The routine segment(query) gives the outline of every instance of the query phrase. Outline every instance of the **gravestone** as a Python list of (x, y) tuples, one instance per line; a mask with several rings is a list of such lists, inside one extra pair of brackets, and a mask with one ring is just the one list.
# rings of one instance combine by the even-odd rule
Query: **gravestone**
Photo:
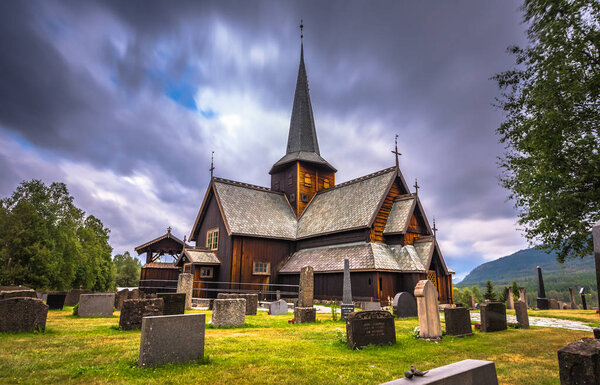
[(197, 314), (158, 316), (144, 317), (142, 321), (140, 348), (140, 352), (138, 360), (138, 367), (148, 367), (170, 363), (181, 363), (191, 361), (196, 361), (204, 357), (205, 329), (205, 314)]
[(352, 298), (349, 259), (345, 257), (344, 262), (343, 285), (343, 298), (341, 306), (341, 318), (345, 319), (350, 313), (354, 312), (354, 306)]
[(419, 385), (498, 385), (498, 381), (494, 362), (490, 361), (468, 359), (432, 369), (423, 377), (403, 378), (381, 384), (382, 385), (406, 385), (410, 384)]
[(382, 308), (380, 302), (376, 301), (370, 301), (368, 302), (362, 302), (361, 304), (361, 308), (363, 311), (382, 310)]
[(276, 293), (276, 301), (282, 300), (281, 299), (281, 294), (280, 290), (277, 290)]
[(558, 351), (559, 373), (560, 380), (562, 385), (600, 384), (600, 340), (592, 338), (583, 338), (564, 347)]
[(411, 293), (407, 292), (400, 292), (395, 295), (393, 301), (393, 311), (395, 316), (399, 318), (416, 317), (418, 316), (417, 307), (417, 303), (415, 297)]
[(506, 310), (504, 303), (494, 302), (490, 302), (481, 305), (480, 311), (481, 325), (481, 332), (491, 332), (505, 330), (507, 329)]
[(4, 299), (15, 298), (19, 297), (22, 298), (36, 298), (37, 300), (37, 295), (35, 291), (31, 289), (26, 289), (24, 290), (10, 290), (0, 291), (0, 300)]
[(171, 315), (184, 314), (185, 310), (185, 305), (186, 297), (185, 293), (157, 293), (157, 298), (161, 298), (164, 300), (163, 311), (163, 315)]
[(115, 302), (114, 306), (117, 310), (121, 310), (124, 302), (125, 300), (129, 299), (130, 293), (129, 289), (122, 289), (124, 290), (117, 291), (115, 295)]
[(256, 315), (258, 307), (258, 294), (253, 294), (231, 293), (218, 293), (217, 298), (220, 299), (230, 299), (241, 298), (246, 300), (246, 306), (245, 315)]
[(57, 292), (55, 293), (48, 293), (47, 298), (47, 305), (49, 306), (49, 310), (62, 310), (63, 308), (66, 296), (66, 293), (62, 292)]
[(95, 294), (80, 294), (79, 301), (78, 316), (82, 317), (97, 316), (112, 316), (113, 312), (115, 293), (97, 293)]
[(472, 329), (471, 323), (470, 314), (469, 310), (463, 307), (457, 307), (455, 308), (445, 308), (444, 313), (446, 329), (446, 335), (451, 336), (461, 337), (465, 336), (469, 336), (473, 334)]
[(528, 316), (527, 307), (525, 303), (521, 301), (517, 301), (516, 303), (515, 301), (515, 310), (516, 318), (518, 325), (519, 328), (524, 329), (529, 329), (529, 320)]
[(298, 307), (313, 307), (314, 291), (314, 269), (310, 266), (303, 266), (300, 273), (299, 286), (299, 290)]
[(164, 302), (162, 298), (156, 298), (152, 299), (125, 300), (122, 306), (119, 322), (119, 330), (134, 330), (141, 329), (143, 317), (163, 315), (163, 308)]
[(185, 309), (189, 311), (192, 307), (193, 287), (193, 275), (189, 273), (182, 273), (178, 275), (177, 293), (183, 293), (186, 295), (185, 300)]
[(549, 304), (549, 308), (552, 309), (560, 309), (560, 307), (559, 302), (555, 299), (548, 299)]
[(136, 288), (137, 289), (132, 289), (128, 294), (128, 299), (145, 299), (145, 293), (140, 290)]
[(348, 344), (353, 349), (361, 348), (368, 345), (392, 345), (396, 343), (396, 337), (394, 321), (394, 317), (387, 311), (360, 311), (350, 313), (346, 319), (346, 328)]
[(572, 309), (576, 309), (578, 308), (576, 303), (575, 300), (574, 289), (573, 287), (569, 287), (570, 301), (570, 308)]
[(587, 310), (587, 307), (585, 295), (585, 287), (582, 287), (580, 290), (580, 299), (581, 297), (582, 306), (583, 310)]
[(526, 288), (522, 287), (519, 287), (519, 300), (523, 302), (527, 307), (528, 305), (526, 293)]
[(507, 309), (514, 309), (514, 297), (513, 293), (512, 288), (511, 286), (507, 286), (505, 290), (506, 297), (507, 301)]
[(312, 323), (316, 321), (316, 307), (294, 307), (294, 321), (296, 324), (305, 323)]
[(597, 327), (593, 329), (594, 338), (596, 339), (600, 339), (600, 327)]
[(12, 333), (19, 332), (30, 332), (38, 330), (44, 331), (49, 307), (40, 299), (28, 297), (14, 297), (0, 300), (0, 332), (8, 332)]
[(550, 308), (549, 300), (546, 296), (543, 279), (541, 267), (537, 265), (538, 285), (538, 290), (537, 305), (538, 309), (542, 310), (546, 310)]
[(75, 306), (78, 302), (79, 304), (79, 299), (81, 294), (90, 294), (90, 291), (81, 289), (73, 289), (68, 292), (65, 299), (64, 305), (67, 306)]
[(272, 302), (269, 305), (269, 311), (271, 315), (287, 315), (288, 313), (288, 305), (286, 301), (284, 300), (280, 300)]
[(428, 280), (422, 280), (417, 283), (414, 293), (417, 300), (418, 313), (420, 333), (419, 337), (428, 340), (440, 340), (442, 337), (441, 328), (438, 305), (438, 293), (436, 288), (432, 282)]
[(469, 298), (469, 303), (470, 309), (474, 309), (476, 307), (475, 300), (473, 295), (470, 295)]
[(242, 326), (245, 324), (246, 306), (246, 300), (242, 298), (229, 298), (227, 299), (215, 299), (213, 302), (212, 325), (216, 327), (227, 327)]

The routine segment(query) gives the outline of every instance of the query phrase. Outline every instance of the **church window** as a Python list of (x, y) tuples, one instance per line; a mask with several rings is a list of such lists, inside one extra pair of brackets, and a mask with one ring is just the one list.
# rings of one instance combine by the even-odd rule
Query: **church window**
[(262, 262), (254, 261), (253, 264), (253, 274), (258, 275), (269, 275), (270, 273), (270, 263), (268, 262)]
[(185, 263), (184, 266), (184, 273), (191, 273), (191, 268), (192, 264), (190, 263)]
[(307, 194), (301, 194), (301, 198), (302, 202), (307, 203), (308, 203), (309, 199), (309, 195)]
[(309, 173), (305, 173), (304, 180), (304, 185), (307, 187), (311, 187), (311, 177)]
[(211, 250), (215, 250), (219, 248), (218, 247), (219, 229), (218, 228), (210, 230), (207, 233), (207, 238), (206, 247)]
[(213, 276), (213, 268), (211, 267), (201, 267), (200, 270), (200, 277), (203, 278), (212, 278)]
[(329, 179), (325, 178), (323, 181), (323, 188), (326, 189), (330, 187), (330, 184)]

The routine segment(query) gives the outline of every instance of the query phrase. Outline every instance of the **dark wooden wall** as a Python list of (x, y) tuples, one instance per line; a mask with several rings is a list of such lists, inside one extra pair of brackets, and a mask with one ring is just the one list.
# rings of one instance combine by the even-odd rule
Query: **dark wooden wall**
[[(271, 175), (271, 190), (277, 191), (284, 192), (288, 199), (293, 209), (294, 213), (298, 212), (297, 211), (297, 179), (298, 181), (297, 163), (291, 163), (286, 168), (279, 171)], [(294, 194), (294, 200), (290, 199), (290, 194)], [(276, 188), (278, 183), (280, 188)]]
[(228, 234), (215, 197), (212, 193), (207, 204), (207, 208), (199, 229), (197, 238), (195, 239), (197, 247), (206, 247), (206, 243), (207, 231), (219, 227), (219, 241), (218, 245), (217, 256), (221, 263), (219, 271), (218, 281), (225, 282), (230, 281), (230, 265), (232, 250), (232, 243), (231, 236)]
[[(298, 167), (297, 168), (298, 174), (297, 179), (298, 183), (297, 184), (298, 188), (296, 197), (297, 203), (297, 216), (299, 217), (308, 205), (310, 201), (318, 191), (323, 190), (323, 181), (325, 178), (329, 179), (330, 187), (335, 185), (335, 174), (332, 172), (324, 169), (312, 164), (303, 162), (298, 162)], [(305, 175), (307, 172), (310, 176), (311, 182), (310, 186), (305, 186)], [(303, 202), (301, 198), (303, 194), (308, 194), (308, 202)]]
[(372, 243), (373, 242), (383, 243), (384, 238), (383, 233), (385, 227), (392, 207), (395, 199), (397, 197), (400, 195), (400, 189), (398, 185), (397, 181), (394, 181), (379, 211), (376, 216), (374, 223), (371, 229), (370, 239)]
[(370, 229), (360, 229), (332, 234), (318, 237), (314, 237), (298, 241), (295, 246), (297, 250), (331, 245), (358, 242), (363, 242), (367, 241), (370, 233)]
[[(179, 274), (179, 269), (165, 268), (166, 269), (156, 268), (147, 268), (143, 267), (141, 268), (139, 289), (146, 293), (169, 292), (175, 292), (177, 288), (177, 282)], [(163, 289), (156, 289), (156, 287), (165, 288)], [(161, 282), (167, 280), (172, 282)], [(151, 280), (147, 282), (143, 281)]]
[[(210, 282), (218, 282), (218, 279), (220, 267), (218, 266), (209, 266), (213, 268), (213, 278), (200, 278), (201, 269), (201, 265), (194, 265), (193, 268), (194, 281), (193, 286), (194, 289), (216, 289), (220, 286), (216, 284), (207, 283)], [(209, 290), (193, 290), (193, 297), (204, 298), (216, 298), (217, 294), (217, 291)]]

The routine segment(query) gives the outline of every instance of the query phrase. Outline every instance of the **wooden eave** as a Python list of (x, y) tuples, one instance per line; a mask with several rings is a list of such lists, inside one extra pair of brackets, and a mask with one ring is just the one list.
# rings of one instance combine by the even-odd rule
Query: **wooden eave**
[(145, 252), (148, 247), (152, 245), (165, 239), (171, 239), (176, 242), (180, 244), (184, 247), (186, 246), (184, 242), (171, 234), (172, 233), (167, 233), (157, 238), (143, 244), (139, 246), (134, 249), (138, 254), (139, 255)]
[(214, 185), (214, 179), (212, 179), (207, 190), (204, 197), (203, 202), (199, 211), (190, 235), (190, 239), (195, 239), (197, 234), (199, 230), (200, 225), (204, 217), (209, 201), (209, 197), (211, 193), (216, 199), (219, 210), (227, 231), (229, 236), (231, 235), (231, 231), (228, 223), (223, 211), (221, 203), (216, 189)]

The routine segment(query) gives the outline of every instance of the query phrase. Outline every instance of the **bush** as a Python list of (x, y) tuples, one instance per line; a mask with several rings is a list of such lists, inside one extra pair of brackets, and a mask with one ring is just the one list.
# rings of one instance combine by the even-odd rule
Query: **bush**
[(79, 315), (78, 314), (79, 303), (77, 303), (73, 308), (73, 315), (75, 316)]

